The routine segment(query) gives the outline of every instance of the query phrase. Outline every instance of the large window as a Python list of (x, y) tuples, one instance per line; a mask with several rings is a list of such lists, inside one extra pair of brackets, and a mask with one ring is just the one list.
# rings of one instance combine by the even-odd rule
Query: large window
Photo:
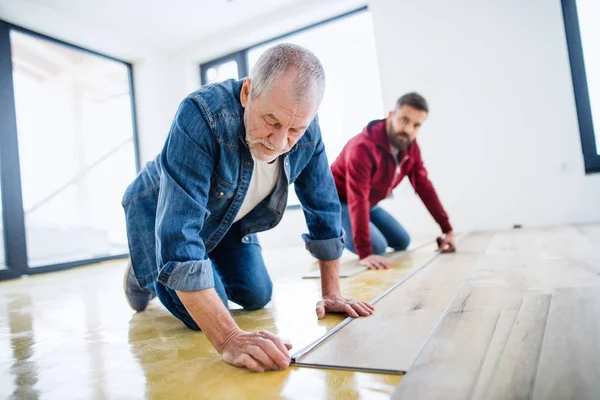
[(13, 138), (9, 154), (16, 154), (9, 168), (2, 168), (3, 178), (13, 182), (18, 180), (19, 196), (4, 200), (4, 206), (21, 215), (5, 233), (15, 239), (7, 250), (9, 268), (26, 273), (48, 271), (127, 255), (127, 242), (123, 213), (120, 201), (126, 187), (136, 176), (137, 156), (131, 85), (131, 66), (123, 62), (68, 45), (2, 22), (0, 34), (8, 36), (9, 49), (0, 49), (0, 58), (7, 57), (11, 62), (0, 67), (0, 78), (10, 83), (11, 97), (3, 99), (1, 106), (11, 110), (4, 118), (12, 120), (13, 129), (4, 129), (2, 134)]
[[(382, 118), (383, 109), (381, 90), (371, 15), (365, 8), (301, 30), (208, 63), (201, 66), (202, 84), (210, 83), (221, 80), (221, 72), (226, 70), (225, 66), (232, 62), (239, 71), (237, 75), (231, 74), (222, 78), (242, 78), (247, 75), (262, 53), (271, 46), (285, 42), (298, 44), (312, 50), (323, 64), (326, 74), (326, 90), (319, 112), (319, 120), (329, 160), (332, 163), (348, 140), (360, 132), (371, 119)], [(291, 191), (287, 205), (294, 206), (299, 204), (298, 198)], [(223, 68), (211, 74), (219, 79), (207, 79), (210, 69)], [(247, 63), (248, 69), (239, 68), (241, 59)], [(233, 71), (233, 65), (229, 64), (227, 71)]]
[(600, 27), (597, 22), (600, 18), (600, 3), (596, 0), (562, 0), (563, 12), (576, 101), (582, 146), (584, 156), (586, 172), (600, 172), (600, 47), (597, 40), (600, 35)]

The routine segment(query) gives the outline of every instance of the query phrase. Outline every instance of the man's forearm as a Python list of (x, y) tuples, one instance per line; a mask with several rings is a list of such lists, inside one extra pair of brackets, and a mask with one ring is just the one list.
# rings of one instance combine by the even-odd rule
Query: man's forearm
[(319, 261), (321, 277), (322, 296), (330, 295), (335, 293), (338, 294), (341, 292), (340, 286), (339, 275), (339, 269), (340, 259), (329, 261)]
[(191, 292), (181, 292), (177, 291), (177, 294), (191, 316), (213, 345), (217, 351), (221, 353), (228, 340), (236, 335), (240, 330), (214, 288)]

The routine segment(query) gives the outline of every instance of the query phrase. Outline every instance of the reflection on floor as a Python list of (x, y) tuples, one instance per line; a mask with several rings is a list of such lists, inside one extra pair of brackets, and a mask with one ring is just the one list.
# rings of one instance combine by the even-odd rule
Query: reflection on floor
[[(322, 398), (389, 398), (402, 377), (395, 376), (290, 367), (287, 371), (255, 374), (225, 364), (202, 333), (193, 332), (169, 314), (156, 299), (144, 313), (135, 314), (128, 308), (122, 292), (121, 281), (125, 263), (120, 261), (0, 283), (0, 397), (69, 399), (140, 398), (261, 398), (317, 399)], [(249, 312), (233, 311), (236, 321), (245, 330), (270, 330), (291, 342), (296, 350), (310, 343), (342, 320), (341, 316), (331, 315), (320, 321), (315, 318), (314, 307), (319, 298), (319, 280), (300, 279), (302, 275), (315, 268), (314, 262), (302, 248), (267, 252), (265, 257), (275, 283), (273, 300), (264, 310)], [(368, 301), (435, 255), (433, 247), (428, 246), (394, 259), (395, 269), (387, 271), (368, 271), (341, 281), (345, 295)]]

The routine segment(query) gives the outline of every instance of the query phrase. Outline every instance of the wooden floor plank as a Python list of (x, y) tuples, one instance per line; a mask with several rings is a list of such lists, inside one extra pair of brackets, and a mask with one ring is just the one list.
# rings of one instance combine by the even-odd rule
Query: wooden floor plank
[[(436, 256), (437, 245), (431, 241), (426, 241), (406, 251), (398, 251), (385, 254), (384, 257), (392, 263), (392, 267), (395, 267), (399, 264), (398, 261), (408, 257), (412, 258), (416, 257), (425, 258), (425, 263)], [(360, 264), (358, 260), (349, 260), (341, 263), (339, 275), (340, 278), (349, 278), (368, 270), (364, 265)], [(320, 271), (318, 267), (313, 270), (303, 274), (302, 279), (320, 279)], [(462, 235), (457, 235), (458, 239), (461, 239)]]
[(498, 297), (474, 296), (473, 292), (463, 291), (453, 306), (452, 310), (446, 315), (441, 324), (426, 344), (415, 362), (401, 382), (391, 399), (399, 399), (423, 400), (436, 399), (451, 399), (455, 400), (468, 399), (475, 385), (477, 378), (498, 323), (500, 314), (495, 303)]
[(485, 398), (489, 400), (516, 399), (529, 399), (531, 396), (546, 324), (551, 295), (526, 295), (524, 299), (499, 361), (497, 369), (491, 382)]
[[(531, 229), (496, 233), (463, 288), (455, 305), (436, 330), (397, 389), (394, 398), (419, 399), (451, 398), (456, 399), (508, 398), (554, 398), (559, 399), (600, 398), (600, 327), (598, 320), (600, 305), (600, 268), (598, 247), (579, 230), (571, 226), (545, 229)], [(577, 300), (562, 294), (557, 300), (555, 293), (569, 292), (587, 293)], [(556, 289), (564, 286), (572, 289)]]
[(600, 399), (600, 288), (558, 288), (553, 295), (544, 337), (534, 390), (533, 399)]
[[(346, 278), (354, 276), (358, 274), (367, 270), (367, 267), (360, 264), (356, 261), (349, 262), (340, 264), (339, 277), (342, 278)], [(320, 279), (321, 275), (320, 274), (320, 270), (316, 270), (307, 273), (302, 276), (303, 279)]]
[(515, 310), (506, 310), (501, 312), (491, 340), (488, 348), (474, 388), (472, 396), (473, 399), (483, 399), (493, 378), (509, 335), (513, 327), (517, 313)]
[[(314, 365), (325, 365), (329, 367), (404, 371), (408, 369), (457, 294), (479, 255), (472, 253), (457, 253), (438, 257), (432, 263), (396, 288), (377, 303), (375, 313), (368, 318), (357, 319), (341, 329), (312, 351), (300, 358), (297, 362)], [(463, 243), (469, 244), (469, 237), (465, 237)], [(484, 244), (478, 236), (474, 241)]]

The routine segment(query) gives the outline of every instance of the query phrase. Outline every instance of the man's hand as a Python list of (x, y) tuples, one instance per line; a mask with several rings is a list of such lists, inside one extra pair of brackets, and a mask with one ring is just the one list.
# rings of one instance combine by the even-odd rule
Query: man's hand
[(333, 294), (331, 295), (324, 295), (322, 300), (317, 303), (316, 309), (316, 313), (319, 319), (323, 319), (327, 312), (342, 313), (346, 313), (351, 317), (368, 316), (372, 314), (375, 308), (369, 303), (356, 301), (342, 297), (340, 294)]
[(286, 344), (279, 338), (268, 331), (250, 332), (236, 330), (225, 341), (222, 348), (217, 350), (221, 353), (224, 361), (235, 366), (248, 368), (252, 371), (257, 372), (280, 370), (287, 368), (291, 361), (291, 357), (288, 351), (292, 348), (292, 344)]
[(438, 248), (439, 246), (438, 251), (442, 253), (451, 253), (456, 252), (456, 240), (454, 235), (452, 231), (450, 231), (443, 236), (437, 238)]
[(271, 333), (263, 331), (259, 332), (246, 332), (240, 329), (223, 303), (214, 288), (210, 288), (192, 292), (177, 291), (178, 296), (192, 317), (218, 352), (221, 353), (224, 361), (235, 366), (246, 367), (252, 371), (261, 372), (268, 370), (280, 370), (289, 366), (291, 359), (288, 351), (292, 346), (288, 344), (284, 344), (282, 340)]
[(360, 264), (368, 267), (368, 269), (388, 269), (392, 267), (392, 263), (383, 257), (378, 255), (371, 255), (359, 260)]

